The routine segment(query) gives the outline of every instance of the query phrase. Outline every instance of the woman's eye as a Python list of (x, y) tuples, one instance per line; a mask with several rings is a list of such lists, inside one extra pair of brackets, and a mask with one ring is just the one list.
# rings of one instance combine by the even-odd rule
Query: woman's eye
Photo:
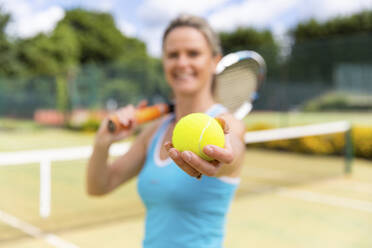
[(170, 52), (172, 53), (168, 53), (167, 57), (170, 58), (177, 58), (178, 57), (178, 53), (174, 52)]
[(188, 53), (190, 57), (197, 57), (200, 53), (197, 51), (191, 51)]

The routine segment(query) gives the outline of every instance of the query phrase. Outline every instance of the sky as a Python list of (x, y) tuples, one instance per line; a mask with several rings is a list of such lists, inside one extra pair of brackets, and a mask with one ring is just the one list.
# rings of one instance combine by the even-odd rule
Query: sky
[(108, 12), (112, 14), (118, 27), (125, 35), (138, 38), (145, 42), (149, 53), (155, 56), (160, 56), (161, 50), (161, 35), (169, 21), (180, 13), (189, 13), (205, 17), (216, 31), (231, 31), (240, 26), (271, 30), (280, 42), (286, 42), (286, 32), (298, 23), (314, 18), (320, 21), (324, 21), (332, 17), (349, 15), (367, 9), (372, 10), (372, 0), (84, 0), (0, 0), (1, 8), (12, 15), (12, 20), (6, 31), (12, 36), (25, 38), (31, 37), (40, 32), (48, 33), (55, 27), (56, 23), (64, 17), (66, 9), (76, 8), (78, 7), (91, 10)]

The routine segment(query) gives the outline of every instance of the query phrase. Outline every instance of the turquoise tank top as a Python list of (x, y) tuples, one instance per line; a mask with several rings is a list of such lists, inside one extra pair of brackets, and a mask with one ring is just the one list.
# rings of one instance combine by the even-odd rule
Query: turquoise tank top
[[(138, 178), (138, 192), (146, 208), (145, 227), (145, 236), (143, 242), (143, 248), (221, 248), (223, 244), (223, 240), (225, 231), (226, 215), (240, 179), (224, 177), (219, 178), (203, 176), (200, 181), (190, 176), (181, 169), (169, 158), (165, 160), (160, 159), (160, 150), (161, 144), (168, 126), (173, 121), (174, 116), (170, 114), (163, 122), (155, 133), (148, 148), (147, 158)], [(221, 105), (215, 104), (206, 113), (214, 117), (227, 110)]]

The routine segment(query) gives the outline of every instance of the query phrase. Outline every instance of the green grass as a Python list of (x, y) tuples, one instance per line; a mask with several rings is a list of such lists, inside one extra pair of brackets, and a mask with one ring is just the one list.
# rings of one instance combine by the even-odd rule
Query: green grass
[(20, 119), (4, 118), (0, 118), (0, 132), (1, 130), (6, 131), (31, 131), (35, 130), (40, 129), (43, 127), (39, 125), (31, 120), (25, 119)]
[[(39, 165), (28, 165), (4, 167), (0, 167), (0, 193), (4, 200), (0, 205), (0, 209), (16, 216), (45, 230), (51, 231), (55, 232), (72, 228), (76, 228), (119, 219), (130, 218), (143, 214), (143, 208), (136, 193), (134, 180), (118, 190), (107, 196), (103, 197), (89, 197), (85, 191), (85, 165), (86, 161), (76, 161), (72, 162), (57, 162), (52, 165), (52, 200), (51, 204), (52, 208), (50, 217), (46, 219), (39, 218)], [(8, 239), (21, 234), (12, 229), (0, 226), (0, 240), (4, 239)]]
[[(364, 183), (371, 186), (372, 176), (372, 161), (356, 160), (353, 175), (346, 178), (342, 173), (343, 160), (338, 157), (309, 156), (271, 151), (247, 150), (241, 183), (231, 208), (227, 229), (226, 247), (246, 247), (342, 247), (371, 247), (372, 239), (369, 233), (372, 217), (371, 213), (340, 207), (308, 202), (281, 196), (276, 193), (278, 188), (299, 189), (324, 194), (371, 202), (372, 190), (365, 192), (354, 192), (350, 185)], [(30, 165), (0, 168), (0, 192), (3, 200), (0, 204), (0, 209), (47, 231), (53, 232), (83, 247), (102, 247), (102, 244), (109, 244), (112, 248), (130, 244), (134, 247), (139, 246), (143, 235), (143, 219), (144, 210), (136, 191), (135, 179), (108, 196), (95, 198), (89, 197), (84, 192), (85, 161), (54, 163), (52, 169), (53, 182), (52, 187), (52, 216), (47, 219), (41, 219), (38, 215), (38, 165)], [(25, 244), (33, 244), (35, 239), (25, 243), (25, 235), (15, 229), (0, 224), (0, 242), (5, 242), (7, 247), (29, 247)], [(334, 181), (338, 184), (327, 184)]]
[(9, 119), (0, 118), (0, 152), (10, 152), (20, 150), (45, 149), (68, 147), (87, 145), (92, 144), (94, 137), (94, 133), (90, 132), (77, 132), (75, 131), (52, 127), (48, 128), (41, 126), (29, 120)]
[[(351, 199), (372, 202), (372, 191), (368, 187), (372, 181), (372, 161), (355, 159), (352, 176), (347, 177), (343, 176), (343, 158), (305, 155), (283, 152), (249, 149), (246, 154), (241, 184), (232, 205), (227, 228), (226, 247), (238, 248), (243, 247), (330, 247), (344, 248), (355, 247), (372, 247), (372, 239), (369, 232), (372, 222), (372, 213), (360, 211), (284, 197), (276, 193), (279, 188), (297, 189)], [(13, 215), (46, 231), (52, 232), (83, 247), (103, 247), (103, 243), (111, 247), (140, 247), (143, 231), (144, 210), (136, 191), (135, 179), (108, 196), (95, 198), (87, 196), (84, 190), (85, 168), (86, 161), (72, 161), (70, 162), (54, 162), (52, 168), (52, 210), (50, 218), (45, 219), (39, 218), (39, 164), (34, 164), (6, 167), (0, 167), (0, 210)], [(25, 123), (13, 130), (0, 130), (0, 151), (13, 151), (27, 149), (40, 149), (86, 145), (90, 145), (95, 135), (56, 129), (46, 129), (34, 127), (32, 123)], [(50, 247), (41, 241), (28, 238), (25, 234), (0, 222), (0, 242), (9, 248), (26, 247)], [(253, 113), (245, 119), (252, 123), (263, 120), (277, 122), (276, 114)], [(315, 123), (330, 119), (319, 115), (311, 118), (307, 115), (296, 121)], [(365, 123), (367, 116), (356, 118), (354, 123)], [(362, 191), (355, 191), (355, 186), (365, 185)], [(334, 116), (340, 118), (352, 120), (352, 116)], [(329, 181), (338, 183), (326, 184)]]
[(58, 148), (78, 146), (87, 145), (91, 145), (94, 138), (94, 134), (90, 133), (80, 133), (72, 131), (59, 129), (54, 129), (39, 129), (31, 131), (14, 131), (0, 132), (0, 140), (2, 141), (0, 144), (0, 152), (8, 152), (20, 150), (45, 149)]

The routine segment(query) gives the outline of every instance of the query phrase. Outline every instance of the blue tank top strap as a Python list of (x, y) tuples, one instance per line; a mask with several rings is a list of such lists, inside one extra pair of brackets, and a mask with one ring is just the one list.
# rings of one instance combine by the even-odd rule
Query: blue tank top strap
[(158, 137), (162, 135), (167, 129), (169, 125), (174, 119), (174, 115), (173, 113), (171, 114), (165, 118), (158, 129), (156, 133), (157, 133), (156, 136)]
[(228, 111), (226, 107), (225, 107), (221, 104), (215, 104), (211, 106), (205, 113), (210, 116), (213, 117), (215, 117), (223, 113), (226, 113)]
[(160, 141), (158, 140), (165, 136), (164, 135), (169, 125), (174, 119), (174, 114), (172, 113), (164, 119), (158, 128), (153, 135), (153, 136), (148, 147), (147, 152), (148, 156), (154, 156), (154, 152), (156, 151), (156, 146), (161, 140)]

